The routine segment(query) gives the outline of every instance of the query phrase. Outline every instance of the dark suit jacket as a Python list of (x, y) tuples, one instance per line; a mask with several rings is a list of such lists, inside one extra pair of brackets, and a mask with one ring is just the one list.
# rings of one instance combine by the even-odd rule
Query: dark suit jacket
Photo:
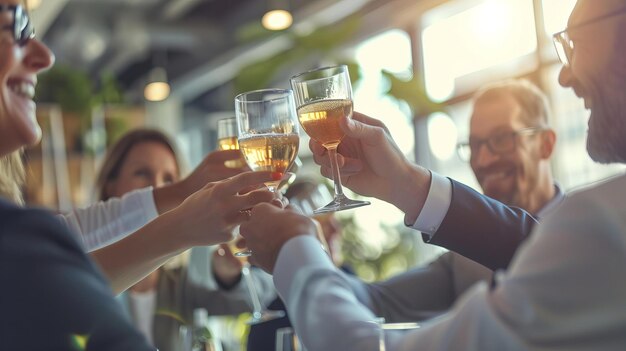
[(104, 277), (84, 253), (72, 234), (55, 218), (45, 211), (23, 209), (0, 199), (0, 350), (80, 350), (84, 346), (89, 350), (154, 350), (132, 326), (113, 297)]
[(477, 192), (469, 187), (452, 180), (452, 198), (449, 210), (437, 232), (433, 235), (431, 240), (424, 236), (426, 242), (447, 248), (487, 267), (493, 270), (506, 269), (518, 247), (531, 231), (537, 220), (531, 215), (520, 208), (510, 207)]

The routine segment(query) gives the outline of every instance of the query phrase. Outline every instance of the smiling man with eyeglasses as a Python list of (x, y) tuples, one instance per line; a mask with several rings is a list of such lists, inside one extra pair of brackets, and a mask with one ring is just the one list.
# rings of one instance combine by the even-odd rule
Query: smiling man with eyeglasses
[(511, 80), (493, 84), (483, 88), (475, 97), (471, 117), (469, 142), (459, 144), (457, 150), (461, 159), (468, 161), (484, 194), (508, 205), (523, 208), (534, 215), (559, 191), (555, 187), (550, 165), (550, 161), (556, 140), (555, 132), (548, 127), (549, 106), (545, 95), (536, 87), (526, 80)]

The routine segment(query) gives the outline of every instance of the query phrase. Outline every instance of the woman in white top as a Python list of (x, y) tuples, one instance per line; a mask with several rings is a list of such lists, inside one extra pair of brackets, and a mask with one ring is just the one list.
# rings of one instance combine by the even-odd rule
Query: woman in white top
[[(211, 264), (213, 277), (222, 289), (213, 290), (194, 284), (188, 278), (185, 254), (181, 254), (178, 258), (151, 273), (121, 296), (122, 303), (137, 328), (142, 331), (148, 340), (160, 350), (173, 350), (179, 345), (178, 332), (181, 324), (190, 323), (195, 308), (204, 308), (212, 315), (236, 314), (250, 311), (248, 299), (240, 281), (242, 264), (227, 250), (224, 255), (213, 255)], [(121, 197), (137, 189), (149, 187), (156, 189), (178, 181), (182, 172), (181, 162), (178, 158), (173, 142), (160, 131), (148, 129), (136, 129), (123, 136), (109, 150), (97, 178), (98, 195), (100, 200), (106, 201), (113, 197)], [(264, 285), (271, 288), (271, 279), (265, 274), (254, 274), (258, 280), (266, 277)], [(263, 289), (273, 296), (273, 289)]]

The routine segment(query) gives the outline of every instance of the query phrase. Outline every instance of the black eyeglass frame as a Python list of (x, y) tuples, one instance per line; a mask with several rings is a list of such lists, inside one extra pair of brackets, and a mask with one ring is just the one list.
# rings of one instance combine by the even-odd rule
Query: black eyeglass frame
[(12, 32), (14, 41), (20, 46), (25, 46), (29, 41), (35, 37), (35, 32), (27, 12), (21, 5), (0, 5), (0, 12), (11, 11), (13, 14), (13, 25), (6, 25), (1, 28), (3, 30), (9, 30)]
[[(488, 149), (492, 154), (501, 155), (512, 152), (517, 147), (517, 137), (523, 135), (533, 135), (544, 131), (548, 128), (542, 127), (529, 127), (507, 132), (499, 133), (488, 138), (478, 140), (474, 139), (467, 142), (458, 143), (456, 148), (458, 157), (464, 161), (470, 161), (473, 153), (472, 150), (478, 151), (484, 145), (486, 145)], [(499, 138), (510, 138), (512, 141), (507, 149), (498, 149), (495, 145), (494, 147), (495, 141)]]
[(626, 7), (616, 12), (610, 13), (590, 19), (581, 23), (574, 25), (554, 34), (553, 35), (553, 43), (559, 59), (564, 66), (569, 66), (571, 62), (574, 50), (574, 42), (570, 39), (569, 32), (573, 30), (578, 30), (589, 25), (594, 24), (607, 19), (621, 15), (626, 13)]

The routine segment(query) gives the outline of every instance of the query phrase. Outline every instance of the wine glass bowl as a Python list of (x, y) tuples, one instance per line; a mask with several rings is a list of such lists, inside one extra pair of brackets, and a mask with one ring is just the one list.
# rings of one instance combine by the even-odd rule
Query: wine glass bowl
[(298, 123), (292, 91), (279, 89), (264, 89), (240, 94), (235, 99), (235, 107), (238, 129), (238, 140), (240, 149), (249, 167), (254, 171), (273, 171), (273, 180), (265, 183), (269, 190), (275, 191), (287, 171), (292, 165), (298, 153), (299, 144)]
[(339, 211), (371, 204), (367, 201), (361, 201), (349, 199), (344, 195), (337, 163), (337, 148), (345, 134), (340, 127), (340, 119), (345, 118), (351, 118), (353, 111), (352, 90), (347, 65), (340, 66), (320, 68), (293, 76), (290, 80), (294, 93), (299, 121), (305, 131), (310, 137), (323, 145), (328, 151), (331, 163), (335, 194), (334, 199), (326, 205), (315, 210), (315, 214)]
[[(217, 146), (219, 150), (239, 150), (238, 137), (237, 123), (236, 118), (232, 117), (218, 120), (217, 125)], [(225, 161), (225, 166), (231, 168), (240, 168), (245, 166), (245, 162), (242, 157), (241, 159)]]

